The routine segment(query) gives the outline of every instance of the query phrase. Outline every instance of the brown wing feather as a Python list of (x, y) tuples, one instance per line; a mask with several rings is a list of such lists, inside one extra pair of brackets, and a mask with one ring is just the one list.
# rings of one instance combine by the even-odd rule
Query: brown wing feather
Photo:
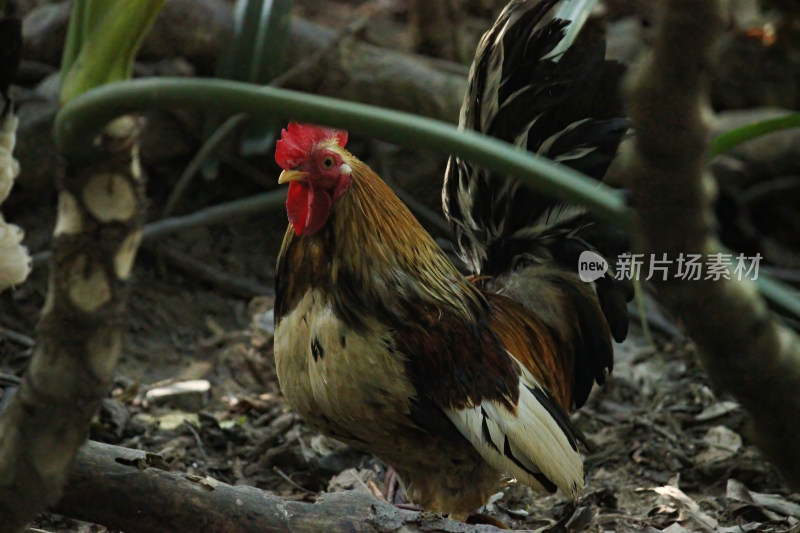
[(487, 293), (491, 311), (489, 322), (491, 328), (506, 348), (534, 377), (537, 381), (561, 406), (564, 410), (569, 411), (572, 392), (573, 370), (573, 362), (567, 357), (562, 345), (554, 336), (551, 330), (537, 317), (521, 304), (499, 294)]
[(397, 348), (406, 356), (406, 368), (408, 376), (421, 397), (428, 398), (438, 407), (455, 409), (477, 404), (484, 400), (496, 401), (514, 410), (519, 392), (518, 387), (519, 370), (506, 354), (498, 338), (494, 335), (484, 318), (471, 325), (452, 314), (436, 309), (419, 308), (420, 327), (397, 330), (394, 336)]

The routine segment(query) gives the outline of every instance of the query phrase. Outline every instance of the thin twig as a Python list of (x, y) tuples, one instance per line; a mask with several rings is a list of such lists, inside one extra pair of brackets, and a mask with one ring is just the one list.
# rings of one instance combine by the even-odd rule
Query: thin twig
[[(202, 209), (192, 214), (164, 219), (145, 225), (143, 232), (143, 244), (153, 242), (171, 234), (188, 229), (219, 224), (227, 222), (233, 218), (271, 211), (283, 206), (285, 202), (286, 193), (282, 188), (233, 201)], [(48, 262), (52, 254), (48, 249), (34, 254), (33, 259), (34, 268), (42, 266)]]
[(278, 467), (274, 465), (273, 470), (275, 472), (286, 481), (299, 490), (309, 494), (316, 494), (316, 492), (303, 487), (294, 481)]
[(204, 467), (208, 466), (209, 462), (207, 454), (205, 450), (203, 442), (198, 432), (194, 426), (188, 421), (184, 420), (183, 424), (192, 434), (195, 440), (198, 449), (202, 457)]
[(286, 197), (286, 190), (280, 189), (202, 209), (192, 214), (160, 220), (145, 226), (143, 233), (143, 242), (153, 241), (173, 233), (187, 229), (218, 224), (228, 221), (232, 218), (271, 211), (284, 205)]
[[(351, 475), (363, 488), (369, 492), (372, 492), (370, 488), (358, 475), (357, 470), (351, 467), (350, 471)], [(384, 496), (384, 500), (385, 502), (385, 498)]]
[(8, 339), (27, 348), (31, 348), (35, 346), (36, 343), (34, 339), (24, 334), (8, 329), (4, 327), (0, 326), (0, 336)]
[(208, 158), (217, 151), (222, 142), (230, 136), (236, 129), (240, 125), (246, 121), (250, 116), (246, 113), (238, 113), (227, 118), (206, 140), (189, 163), (185, 168), (168, 198), (162, 212), (162, 217), (167, 217), (173, 212), (176, 205), (182, 198), (192, 181)]
[(262, 170), (236, 154), (221, 154), (220, 159), (222, 163), (230, 167), (235, 172), (251, 180), (252, 182), (268, 191), (275, 186), (277, 180), (274, 176), (270, 177)]
[(21, 379), (17, 376), (12, 374), (0, 373), (0, 384), (5, 385), (17, 386), (21, 383)]
[(156, 251), (168, 261), (186, 272), (237, 296), (243, 296), (249, 298), (262, 295), (271, 295), (275, 292), (268, 286), (255, 281), (226, 273), (201, 262), (197, 258), (166, 246), (162, 245), (157, 247)]

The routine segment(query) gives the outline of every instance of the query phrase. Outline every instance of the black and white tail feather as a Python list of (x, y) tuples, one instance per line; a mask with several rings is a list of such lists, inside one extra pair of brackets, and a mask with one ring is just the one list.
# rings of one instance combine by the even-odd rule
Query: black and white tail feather
[[(601, 180), (610, 164), (627, 127), (617, 89), (625, 68), (620, 63), (605, 60), (605, 42), (601, 27), (586, 18), (592, 0), (513, 0), (502, 12), (492, 28), (482, 37), (470, 72), (468, 89), (461, 111), (459, 127), (488, 134)], [(589, 249), (611, 259), (629, 248), (626, 234), (594, 218), (581, 206), (565, 204), (548, 195), (536, 193), (515, 179), (495, 174), (458, 157), (450, 157), (443, 187), (443, 211), (452, 226), (462, 258), (475, 275), (496, 276), (531, 265), (554, 264), (576, 273), (580, 253)], [(612, 335), (619, 342), (628, 334), (627, 302), (632, 297), (630, 284), (618, 281), (609, 276), (595, 281), (595, 291)]]

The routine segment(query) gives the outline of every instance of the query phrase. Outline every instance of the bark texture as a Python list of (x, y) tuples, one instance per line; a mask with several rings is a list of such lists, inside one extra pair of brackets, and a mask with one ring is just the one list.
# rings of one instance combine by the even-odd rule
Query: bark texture
[(54, 234), (48, 293), (37, 329), (37, 344), (28, 370), (17, 393), (0, 417), (0, 518), (0, 531), (17, 531), (58, 498), (71, 460), (86, 439), (89, 423), (99, 402), (106, 394), (121, 348), (122, 316), (125, 308), (127, 283), (139, 243), (144, 215), (144, 189), (136, 148), (141, 127), (138, 119), (126, 115), (109, 124), (98, 142), (105, 155), (100, 162), (69, 166), (60, 191), (57, 221)]
[[(466, 89), (467, 69), (456, 64), (438, 60), (427, 60), (421, 57), (383, 48), (359, 41), (353, 37), (339, 38), (337, 32), (295, 16), (291, 21), (289, 41), (293, 44), (287, 51), (287, 66), (297, 65), (321, 50), (325, 50), (320, 58), (294, 74), (281, 85), (288, 88), (409, 112), (457, 124), (462, 97)], [(438, 67), (448, 65), (450, 70)]]
[[(711, 254), (723, 251), (715, 235), (712, 205), (716, 185), (706, 170), (707, 127), (703, 116), (708, 112), (708, 79), (706, 63), (721, 25), (720, 5), (716, 1), (666, 0), (652, 50), (645, 55), (629, 79), (630, 115), (636, 135), (632, 150), (622, 156), (627, 182), (633, 189), (633, 202), (641, 217), (640, 252), (661, 258), (664, 253), (673, 261), (682, 253)], [(753, 436), (795, 489), (800, 488), (800, 465), (795, 458), (800, 444), (800, 429), (793, 421), (800, 418), (800, 343), (797, 335), (777, 322), (771, 315), (754, 282), (731, 279), (692, 281), (678, 279), (674, 267), (666, 281), (655, 280), (659, 298), (682, 322), (701, 350), (703, 362), (716, 385), (733, 393), (753, 417)]]
[(284, 501), (274, 494), (248, 486), (232, 486), (213, 479), (165, 471), (153, 466), (159, 464), (160, 457), (149, 453), (93, 442), (89, 442), (78, 454), (72, 466), (64, 495), (54, 509), (59, 513), (133, 533), (176, 532), (196, 531), (206, 533), (283, 533), (287, 532), (372, 533), (400, 532), (499, 533), (499, 529), (488, 525), (474, 526), (452, 521), (431, 513), (402, 510), (358, 491), (328, 494), (315, 504)]

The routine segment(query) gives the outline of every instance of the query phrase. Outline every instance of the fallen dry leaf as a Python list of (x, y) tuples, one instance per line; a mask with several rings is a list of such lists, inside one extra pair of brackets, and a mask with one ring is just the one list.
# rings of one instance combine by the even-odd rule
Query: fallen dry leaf
[(680, 505), (681, 507), (694, 522), (704, 530), (709, 531), (713, 531), (719, 522), (702, 511), (696, 502), (677, 487), (668, 485), (651, 489), (656, 493)]
[(743, 445), (741, 436), (737, 433), (722, 425), (710, 428), (703, 439), (708, 448), (697, 455), (697, 461), (701, 463), (713, 463), (727, 459), (739, 452)]
[(800, 517), (800, 505), (790, 501), (779, 495), (762, 493), (751, 491), (742, 483), (734, 479), (729, 479), (727, 483), (726, 496), (728, 499), (742, 502), (750, 504), (765, 510), (771, 511), (782, 516)]
[(728, 414), (740, 408), (739, 404), (734, 401), (721, 401), (713, 404), (704, 409), (704, 410), (695, 416), (695, 420), (699, 422), (708, 421)]

